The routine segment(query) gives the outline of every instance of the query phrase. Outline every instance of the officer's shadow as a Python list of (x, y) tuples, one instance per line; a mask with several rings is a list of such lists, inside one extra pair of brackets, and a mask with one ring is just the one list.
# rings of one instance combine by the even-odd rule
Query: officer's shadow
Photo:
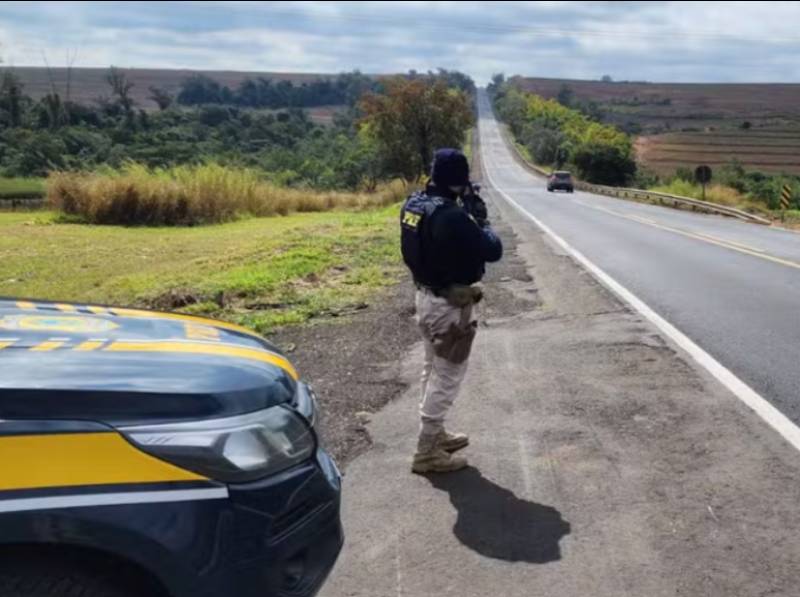
[(543, 564), (561, 559), (559, 540), (571, 532), (570, 524), (562, 519), (560, 512), (554, 508), (518, 498), (514, 493), (488, 480), (473, 466), (454, 473), (425, 475), (434, 487), (447, 492), (458, 516), (454, 529), (455, 536), (466, 546), (484, 556), (507, 561)]

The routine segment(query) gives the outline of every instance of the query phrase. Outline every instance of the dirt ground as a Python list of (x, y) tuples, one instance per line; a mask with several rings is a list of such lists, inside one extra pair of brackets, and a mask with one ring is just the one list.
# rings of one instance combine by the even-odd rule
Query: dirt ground
[[(269, 336), (270, 340), (286, 351), (304, 379), (311, 384), (319, 398), (323, 441), (339, 463), (344, 466), (371, 445), (371, 439), (365, 425), (370, 419), (366, 413), (374, 413), (406, 390), (408, 385), (401, 377), (402, 362), (410, 347), (420, 339), (414, 319), (414, 286), (409, 277), (405, 277), (397, 284), (373, 299), (366, 308), (345, 318), (321, 321), (307, 326), (285, 329)], [(512, 315), (536, 306), (538, 298), (522, 260), (516, 254), (516, 239), (507, 224), (498, 221), (495, 230), (503, 238), (505, 255), (501, 263), (490, 265), (484, 283), (487, 298), (477, 309), (484, 326), (486, 320)]]
[(321, 427), (324, 443), (341, 465), (346, 463), (370, 445), (370, 439), (365, 427), (365, 420), (356, 416), (357, 413), (374, 412), (405, 390), (407, 385), (399, 381), (399, 362), (411, 344), (419, 339), (413, 320), (413, 286), (409, 280), (404, 280), (377, 297), (364, 310), (341, 320), (329, 320), (305, 326), (285, 329), (271, 335), (269, 339), (285, 350), (305, 381), (311, 384), (318, 397), (321, 411)]

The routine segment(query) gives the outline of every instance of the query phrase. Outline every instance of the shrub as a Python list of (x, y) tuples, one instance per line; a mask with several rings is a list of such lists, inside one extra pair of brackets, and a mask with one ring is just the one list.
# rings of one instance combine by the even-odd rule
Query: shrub
[(96, 224), (143, 225), (191, 225), (224, 222), (244, 216), (265, 216), (282, 215), (296, 211), (320, 211), (341, 208), (361, 209), (387, 205), (400, 201), (406, 193), (406, 186), (398, 181), (385, 185), (374, 193), (319, 192), (310, 190), (284, 188), (265, 181), (255, 169), (225, 167), (216, 163), (151, 169), (137, 163), (128, 163), (118, 170), (108, 169), (94, 173), (80, 172), (53, 172), (47, 180), (47, 196), (52, 207), (68, 216), (77, 216), (83, 221)]
[(570, 159), (580, 176), (590, 182), (615, 185), (627, 184), (636, 172), (631, 138), (617, 128), (597, 122), (580, 111), (534, 94), (524, 92), (512, 84), (505, 83), (495, 98), (498, 113), (508, 124), (513, 135), (522, 142), (537, 162), (545, 164), (560, 163)]
[(625, 154), (619, 147), (597, 143), (580, 145), (575, 152), (572, 159), (578, 170), (579, 177), (593, 183), (609, 185), (624, 185), (633, 178), (636, 172), (636, 164), (630, 156)]
[(635, 188), (646, 189), (656, 186), (660, 183), (660, 178), (658, 174), (645, 168), (638, 167), (635, 175), (631, 181), (631, 185)]
[[(751, 211), (763, 211), (763, 207), (755, 203), (734, 188), (721, 184), (712, 184), (706, 187), (705, 199), (710, 202)], [(676, 178), (669, 183), (659, 186), (651, 187), (650, 190), (686, 197), (702, 199), (703, 195), (701, 185)]]
[(681, 166), (676, 169), (676, 173), (675, 175), (678, 180), (684, 181), (690, 183), (694, 182), (694, 175), (693, 171), (689, 168), (685, 166)]

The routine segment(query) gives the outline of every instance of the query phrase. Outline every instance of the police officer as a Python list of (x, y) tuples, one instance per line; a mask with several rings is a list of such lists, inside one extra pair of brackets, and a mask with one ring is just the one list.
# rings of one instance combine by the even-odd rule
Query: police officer
[(449, 432), (444, 428), (445, 417), (456, 397), (465, 374), (477, 323), (473, 316), (473, 306), (483, 297), (480, 289), (474, 285), (483, 278), (486, 263), (499, 261), (502, 256), (502, 243), (491, 229), (484, 201), (477, 195), (470, 181), (468, 161), (462, 152), (454, 149), (440, 149), (435, 153), (430, 181), (423, 192), (414, 193), (404, 204), (401, 215), (401, 244), (404, 260), (411, 272), (418, 289), (415, 297), (417, 321), (424, 340), (425, 356), (421, 382), (422, 395), (420, 408), (421, 424), (417, 450), (413, 458), (412, 471), (418, 473), (455, 471), (468, 465), (466, 458), (453, 454), (469, 444), (466, 434)]

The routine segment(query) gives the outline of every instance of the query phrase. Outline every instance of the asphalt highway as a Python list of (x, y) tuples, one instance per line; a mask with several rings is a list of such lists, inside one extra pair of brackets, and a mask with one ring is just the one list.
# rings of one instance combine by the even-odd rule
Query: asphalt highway
[(534, 175), (519, 164), (504, 140), (484, 91), (479, 97), (479, 129), (482, 165), (494, 185), (683, 333), (797, 424), (800, 420), (800, 234), (719, 216), (705, 215), (626, 201), (575, 190), (574, 194), (547, 192), (544, 178)]

